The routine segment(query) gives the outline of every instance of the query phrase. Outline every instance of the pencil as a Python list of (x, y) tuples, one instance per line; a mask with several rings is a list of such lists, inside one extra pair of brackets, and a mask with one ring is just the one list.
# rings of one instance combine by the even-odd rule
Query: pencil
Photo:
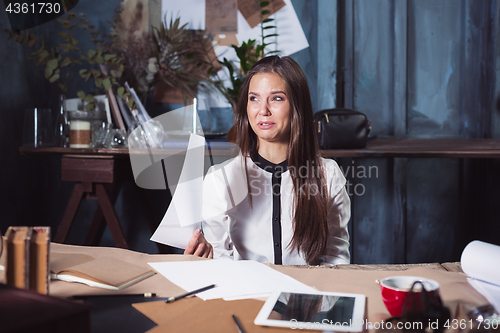
[(191, 295), (205, 291), (213, 288), (217, 286), (216, 284), (213, 284), (208, 286), (189, 292), (175, 297), (171, 297), (169, 298), (164, 302), (169, 303), (173, 302), (175, 301), (186, 297)]
[(80, 295), (74, 295), (73, 294), (72, 299), (79, 300), (91, 298), (98, 298), (113, 297), (111, 298), (118, 297), (138, 297), (149, 298), (156, 297), (156, 293), (143, 293), (141, 294), (94, 294), (84, 295), (86, 294)]
[(232, 317), (237, 327), (239, 333), (245, 333), (245, 331), (239, 322), (238, 318), (233, 314)]

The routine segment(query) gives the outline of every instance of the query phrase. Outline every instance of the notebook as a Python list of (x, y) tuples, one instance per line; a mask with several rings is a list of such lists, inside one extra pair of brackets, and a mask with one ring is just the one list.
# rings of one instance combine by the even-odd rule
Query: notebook
[[(69, 255), (55, 254), (55, 258), (51, 261), (51, 279), (80, 283), (90, 286), (111, 290), (121, 290), (126, 288), (155, 274), (153, 270), (146, 268), (118, 259), (104, 257), (104, 258), (93, 259), (92, 257), (84, 255)], [(62, 268), (60, 266), (73, 262), (78, 264)]]

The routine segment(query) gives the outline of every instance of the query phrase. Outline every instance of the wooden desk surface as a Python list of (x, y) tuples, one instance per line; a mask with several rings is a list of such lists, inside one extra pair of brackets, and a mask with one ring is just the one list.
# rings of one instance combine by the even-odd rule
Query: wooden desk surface
[[(373, 158), (412, 157), (423, 158), (421, 157), (434, 158), (500, 158), (500, 139), (463, 139), (459, 138), (447, 139), (436, 138), (432, 139), (416, 138), (402, 138), (380, 137), (368, 142), (368, 146), (362, 149), (338, 150), (322, 150), (322, 156), (330, 158), (336, 157)], [(126, 157), (129, 153), (129, 149), (125, 148), (76, 148), (42, 147), (38, 148), (28, 147), (20, 147), (20, 154), (54, 154), (74, 156), (105, 157)], [(213, 156), (231, 156), (235, 153), (230, 149), (231, 145), (221, 142), (211, 142)], [(151, 153), (166, 154), (173, 154), (182, 151), (176, 147), (171, 149), (153, 149)], [(134, 152), (146, 154), (150, 152), (146, 149), (141, 151), (137, 150)], [(224, 149), (220, 149), (223, 145)]]
[[(376, 281), (389, 276), (399, 275), (420, 276), (436, 280), (441, 284), (440, 293), (445, 304), (454, 314), (462, 308), (464, 312), (475, 306), (487, 304), (486, 299), (482, 296), (468, 283), (464, 274), (460, 272), (459, 263), (403, 265), (363, 265), (327, 266), (281, 266), (269, 264), (271, 267), (308, 285), (323, 291), (329, 291), (359, 293), (366, 295), (368, 304), (367, 313), (369, 322), (379, 322), (386, 319), (390, 316), (383, 303), (379, 287)], [(77, 294), (129, 294), (154, 292), (160, 297), (167, 297), (185, 292), (180, 288), (159, 274), (149, 278), (118, 292), (94, 288), (79, 284), (60, 281), (53, 281), (50, 285), (50, 292), (52, 296), (67, 297)], [(106, 257), (117, 258), (146, 267), (148, 262), (207, 260), (192, 256), (176, 255), (152, 255), (118, 248), (90, 247), (66, 245), (51, 242), (51, 253), (80, 254), (90, 255), (95, 258)], [(260, 332), (262, 328), (252, 325), (255, 314), (250, 314), (242, 318), (245, 322), (247, 332)], [(182, 306), (197, 302), (197, 297), (180, 302), (176, 306)], [(163, 313), (162, 317), (168, 317), (169, 313)], [(266, 330), (267, 333), (275, 330)]]

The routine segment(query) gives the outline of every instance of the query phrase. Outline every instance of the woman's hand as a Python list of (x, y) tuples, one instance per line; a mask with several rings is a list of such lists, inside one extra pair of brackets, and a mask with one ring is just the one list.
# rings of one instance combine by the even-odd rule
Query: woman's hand
[(213, 248), (211, 244), (207, 241), (202, 233), (201, 229), (197, 228), (193, 234), (183, 254), (192, 254), (200, 257), (213, 259)]

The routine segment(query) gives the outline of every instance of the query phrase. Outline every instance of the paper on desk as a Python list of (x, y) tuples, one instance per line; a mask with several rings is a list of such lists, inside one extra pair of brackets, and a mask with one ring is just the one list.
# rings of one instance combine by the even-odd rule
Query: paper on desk
[(500, 286), (492, 284), (472, 278), (467, 278), (468, 282), (481, 294), (494, 306), (496, 310), (500, 312)]
[(461, 259), (461, 265), (463, 272), (473, 279), (468, 279), (469, 283), (479, 292), (500, 312), (500, 265), (497, 264), (500, 262), (500, 246), (495, 245), (479, 241), (473, 241), (467, 245), (462, 254)]
[(203, 190), (204, 162), (204, 153), (205, 139), (201, 136), (191, 134), (189, 140), (187, 151), (180, 177), (170, 204), (165, 215), (157, 229), (150, 239), (153, 241), (185, 249), (195, 229), (201, 227), (202, 194)]
[(274, 290), (280, 288), (301, 292), (314, 291), (314, 289), (302, 283), (259, 262), (248, 260), (235, 261), (227, 259), (219, 259), (217, 260), (210, 260), (183, 262), (163, 262), (149, 263), (153, 268), (169, 280), (187, 291), (193, 290), (204, 287), (211, 284), (217, 284), (217, 287), (203, 292), (197, 295), (204, 300), (222, 298), (226, 300), (231, 300), (251, 298), (267, 296)]

